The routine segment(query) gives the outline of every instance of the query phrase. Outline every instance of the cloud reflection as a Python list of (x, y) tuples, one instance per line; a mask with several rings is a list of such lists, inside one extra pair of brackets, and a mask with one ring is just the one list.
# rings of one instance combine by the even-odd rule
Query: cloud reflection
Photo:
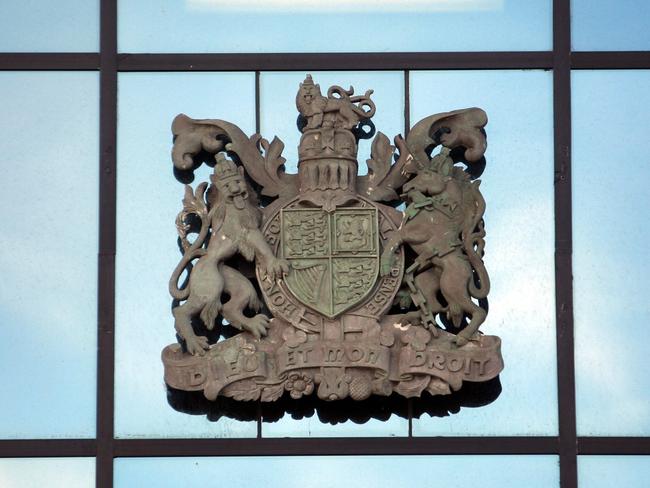
[(317, 13), (362, 12), (380, 13), (393, 12), (397, 13), (416, 12), (452, 12), (475, 11), (494, 11), (503, 10), (504, 0), (357, 0), (353, 2), (346, 0), (303, 0), (299, 2), (292, 0), (241, 0), (234, 2), (230, 0), (185, 0), (188, 10), (208, 10), (260, 12), (264, 11), (276, 13), (300, 13), (304, 12)]
[(45, 486), (49, 488), (83, 488), (92, 486), (94, 482), (94, 473), (95, 465), (94, 458), (9, 458), (0, 460), (0, 486), (4, 488), (39, 488)]

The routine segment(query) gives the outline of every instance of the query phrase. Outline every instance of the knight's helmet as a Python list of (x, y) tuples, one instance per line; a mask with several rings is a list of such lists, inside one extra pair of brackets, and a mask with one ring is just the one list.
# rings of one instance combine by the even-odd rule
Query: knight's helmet
[(335, 190), (349, 192), (355, 192), (358, 169), (357, 156), (357, 138), (354, 131), (361, 121), (369, 119), (375, 112), (374, 102), (370, 98), (371, 90), (362, 96), (351, 97), (354, 88), (347, 90), (337, 86), (330, 87), (326, 96), (322, 95), (318, 84), (313, 83), (312, 75), (308, 75), (300, 86), (298, 98), (309, 92), (308, 103), (299, 108), (305, 123), (298, 149), (299, 160), (298, 168), (300, 191)]

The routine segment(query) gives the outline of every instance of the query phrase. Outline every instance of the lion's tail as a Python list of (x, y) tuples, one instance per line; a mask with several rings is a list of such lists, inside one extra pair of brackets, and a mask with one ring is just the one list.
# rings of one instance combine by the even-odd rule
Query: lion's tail
[(254, 291), (251, 293), (249, 293), (248, 300), (248, 308), (256, 312), (260, 311), (262, 307), (262, 302)]
[(474, 181), (470, 187), (470, 199), (473, 200), (468, 205), (472, 210), (471, 215), (464, 224), (462, 233), (463, 247), (470, 263), (475, 272), (475, 276), (480, 284), (475, 283), (474, 279), (470, 279), (468, 285), (468, 289), (471, 296), (478, 299), (486, 298), (490, 290), (490, 283), (488, 274), (482, 259), (484, 244), (483, 238), (485, 235), (484, 223), (482, 218), (485, 210), (485, 202), (479, 190), (480, 181)]
[(189, 286), (179, 287), (178, 283), (182, 274), (190, 265), (193, 260), (202, 257), (207, 251), (201, 247), (197, 249), (189, 249), (183, 256), (173, 272), (169, 282), (169, 294), (175, 299), (180, 300), (184, 300), (188, 298), (190, 293)]
[(200, 313), (200, 317), (203, 322), (205, 326), (208, 330), (213, 330), (215, 323), (215, 321), (220, 313), (222, 305), (218, 298), (211, 301), (204, 306)]
[(461, 321), (463, 317), (463, 313), (462, 309), (459, 304), (455, 303), (450, 303), (449, 308), (447, 314), (448, 319), (450, 319), (455, 328), (459, 328), (461, 324)]

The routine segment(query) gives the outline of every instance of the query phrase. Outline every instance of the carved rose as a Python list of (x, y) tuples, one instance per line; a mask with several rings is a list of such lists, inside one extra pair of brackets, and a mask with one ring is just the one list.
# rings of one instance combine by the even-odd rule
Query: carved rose
[(285, 384), (285, 389), (290, 392), (290, 396), (294, 399), (298, 399), (305, 395), (309, 395), (313, 392), (314, 386), (313, 379), (308, 375), (304, 373), (290, 373), (287, 381)]

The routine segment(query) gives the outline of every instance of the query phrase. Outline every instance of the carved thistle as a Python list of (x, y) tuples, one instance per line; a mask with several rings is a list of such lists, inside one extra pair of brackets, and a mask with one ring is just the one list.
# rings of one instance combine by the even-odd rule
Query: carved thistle
[[(270, 143), (257, 134), (247, 137), (236, 125), (220, 120), (195, 120), (181, 114), (172, 123), (174, 138), (172, 158), (176, 172), (191, 172), (204, 162), (214, 167), (209, 182), (201, 182), (194, 189), (187, 184), (176, 224), (182, 256), (168, 284), (175, 303), (173, 314), (179, 342), (162, 350), (166, 384), (179, 390), (202, 391), (209, 400), (221, 395), (239, 400), (275, 401), (286, 392), (295, 399), (315, 392), (321, 400), (364, 399), (373, 394), (387, 396), (394, 392), (409, 398), (426, 391), (436, 396), (459, 390), (464, 381), (480, 382), (495, 378), (503, 368), (499, 337), (483, 335), (478, 329), (486, 321), (489, 280), (483, 260), (485, 231), (483, 217), (485, 205), (477, 180), (485, 166), (487, 116), (481, 109), (472, 108), (433, 115), (415, 124), (405, 139), (397, 135), (393, 146), (384, 134), (377, 133), (372, 143), (368, 175), (358, 175), (357, 149), (362, 126), (376, 113), (371, 89), (356, 97), (353, 88), (330, 87), (325, 97), (308, 74), (296, 96), (301, 132), (297, 175), (284, 172), (283, 143), (275, 137)], [(242, 332), (230, 338), (211, 342), (208, 331), (224, 324)], [(403, 213), (395, 208), (404, 203)]]

